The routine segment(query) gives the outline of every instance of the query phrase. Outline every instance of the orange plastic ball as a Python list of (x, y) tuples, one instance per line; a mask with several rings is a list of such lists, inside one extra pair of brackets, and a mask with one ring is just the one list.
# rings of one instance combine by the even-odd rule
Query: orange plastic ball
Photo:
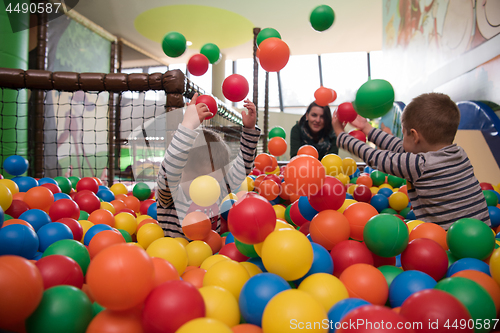
[(313, 195), (319, 191), (323, 185), (326, 174), (324, 166), (318, 159), (308, 155), (298, 155), (290, 160), (283, 173), (285, 181), (291, 187), (291, 191), (301, 196)]
[(141, 311), (135, 308), (127, 311), (114, 311), (107, 309), (105, 309), (97, 314), (87, 326), (86, 333), (94, 333), (113, 332), (128, 333), (143, 332), (142, 324)]
[(202, 240), (207, 243), (211, 248), (212, 249), (212, 253), (218, 253), (219, 251), (222, 247), (222, 239), (220, 235), (215, 231), (214, 230), (210, 230), (207, 237), (206, 237)]
[(137, 226), (136, 233), (143, 225), (148, 224), (158, 224), (158, 221), (152, 218), (149, 218), (145, 219), (139, 222)]
[(182, 225), (182, 229), (186, 237), (192, 240), (202, 240), (207, 237), (211, 229), (211, 221), (205, 213), (199, 211), (195, 211), (186, 215), (181, 224)]
[(491, 297), (495, 305), (498, 314), (500, 307), (500, 287), (492, 277), (485, 273), (477, 270), (463, 270), (456, 273), (450, 277), (462, 277), (467, 278), (474, 281), (484, 288), (488, 293)]
[(198, 289), (202, 287), (203, 287), (203, 281), (206, 271), (207, 270), (197, 267), (193, 268), (185, 271), (181, 276), (182, 280), (183, 280), (190, 283)]
[(280, 156), (286, 153), (287, 149), (287, 143), (285, 139), (281, 137), (274, 137), (269, 140), (268, 145), (268, 149), (269, 153), (275, 156)]
[(356, 184), (360, 185), (364, 185), (370, 188), (373, 186), (373, 182), (370, 176), (368, 175), (362, 175), (364, 176), (359, 176), (356, 181)]
[(346, 268), (341, 274), (339, 278), (344, 284), (348, 291), (350, 298), (360, 298), (376, 305), (383, 305), (386, 303), (388, 296), (388, 284), (382, 272), (376, 268), (374, 266), (362, 263), (354, 264)]
[(319, 155), (317, 150), (314, 146), (310, 145), (304, 145), (300, 147), (297, 152), (297, 155), (308, 155), (313, 157), (317, 159), (319, 158)]
[(233, 333), (263, 333), (263, 332), (262, 328), (256, 325), (251, 324), (247, 323), (243, 323), (245, 324), (240, 324), (232, 327), (231, 330), (232, 328)]
[(315, 103), (322, 107), (323, 107), (331, 103), (335, 100), (337, 96), (336, 92), (332, 89), (321, 86), (321, 87), (316, 90), (314, 94), (315, 99)]
[(100, 232), (93, 236), (89, 243), (88, 248), (89, 254), (92, 259), (100, 252), (104, 249), (113, 245), (122, 243), (126, 243), (125, 239), (119, 231), (111, 230), (104, 230)]
[(350, 225), (348, 220), (343, 214), (333, 210), (323, 210), (316, 215), (311, 221), (309, 228), (309, 232), (313, 242), (320, 244), (329, 251), (338, 243), (341, 241), (349, 239), (350, 231)]
[(48, 213), (50, 207), (54, 202), (54, 197), (52, 192), (48, 188), (41, 186), (37, 186), (39, 187), (34, 187), (30, 189), (25, 193), (24, 198), (24, 202), (32, 209), (39, 209), (44, 211)]
[(110, 226), (113, 227), (115, 226), (115, 216), (109, 211), (105, 209), (97, 209), (91, 213), (87, 219), (87, 220), (91, 222), (95, 225), (96, 224), (105, 224)]
[(129, 209), (132, 209), (135, 213), (139, 213), (140, 211), (140, 207), (141, 203), (139, 199), (132, 195), (129, 195), (121, 199)]
[(258, 170), (264, 173), (265, 172), (273, 171), (273, 161), (270, 155), (269, 154), (261, 153), (256, 156), (254, 160), (254, 167)]
[(180, 278), (179, 274), (177, 270), (173, 264), (163, 258), (157, 257), (152, 257), (154, 268), (155, 273), (154, 282), (154, 287), (155, 287), (169, 280), (179, 280)]
[(356, 240), (362, 241), (364, 228), (369, 219), (378, 214), (378, 211), (371, 205), (367, 203), (363, 202), (357, 202), (350, 205), (345, 209), (343, 213), (349, 222), (350, 226), (350, 237)]
[(409, 242), (415, 239), (420, 238), (427, 238), (431, 239), (435, 241), (441, 245), (445, 251), (448, 250), (448, 245), (446, 240), (446, 236), (447, 236), (446, 232), (443, 228), (438, 225), (433, 223), (427, 222), (428, 223), (423, 223), (416, 226), (414, 228), (409, 235)]
[(265, 172), (266, 174), (273, 173), (275, 172), (278, 167), (278, 174), (279, 172), (278, 163), (276, 157), (272, 155), (270, 155), (271, 161), (271, 168)]
[(115, 199), (110, 202), (113, 206), (115, 208), (115, 212), (119, 212), (123, 209), (127, 208), (126, 204), (121, 200), (119, 199)]
[(282, 40), (275, 37), (271, 37), (266, 39), (259, 44), (259, 61), (261, 66), (265, 71), (270, 72), (278, 72), (285, 67), (288, 62), (290, 55), (290, 50), (287, 44)]
[(258, 189), (258, 193), (266, 199), (266, 200), (271, 201), (277, 198), (281, 192), (281, 188), (275, 181), (268, 179), (267, 180), (263, 180), (259, 185), (257, 189)]

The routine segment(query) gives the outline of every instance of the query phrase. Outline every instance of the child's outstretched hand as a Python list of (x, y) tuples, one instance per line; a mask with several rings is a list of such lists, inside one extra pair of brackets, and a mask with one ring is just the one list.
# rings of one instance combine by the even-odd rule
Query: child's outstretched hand
[(355, 120), (351, 122), (352, 125), (363, 132), (366, 136), (371, 131), (372, 127), (370, 123), (369, 123), (367, 119), (359, 115), (358, 114)]
[(208, 108), (206, 104), (202, 103), (196, 104), (196, 101), (198, 97), (198, 93), (195, 93), (193, 97), (189, 103), (186, 109), (182, 123), (185, 127), (193, 130), (197, 128), (205, 118), (212, 115)]
[(332, 115), (332, 126), (335, 133), (337, 137), (342, 133), (344, 132), (344, 129), (345, 125), (341, 122), (338, 119), (337, 115), (337, 111), (334, 111)]
[(256, 107), (253, 102), (252, 102), (248, 99), (244, 99), (245, 104), (243, 105), (248, 111), (243, 110), (242, 113), (242, 118), (243, 124), (245, 128), (254, 129), (256, 124)]

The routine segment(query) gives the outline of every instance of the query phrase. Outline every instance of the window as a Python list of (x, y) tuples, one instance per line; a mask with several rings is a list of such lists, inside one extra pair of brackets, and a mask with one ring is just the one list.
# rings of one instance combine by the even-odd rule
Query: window
[(314, 101), (314, 93), (320, 86), (320, 81), (318, 61), (318, 55), (300, 55), (298, 56), (291, 56), (287, 64), (280, 73), (284, 107), (288, 107), (307, 106)]

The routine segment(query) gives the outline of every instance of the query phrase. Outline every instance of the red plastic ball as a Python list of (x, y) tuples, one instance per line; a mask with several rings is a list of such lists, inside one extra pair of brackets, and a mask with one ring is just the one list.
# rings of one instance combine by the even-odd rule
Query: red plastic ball
[(249, 258), (240, 252), (236, 246), (237, 245), (233, 242), (234, 243), (230, 243), (223, 245), (219, 252), (220, 255), (224, 255), (235, 261), (239, 262), (243, 262), (248, 260)]
[(255, 244), (263, 242), (266, 237), (274, 230), (276, 223), (276, 214), (274, 209), (268, 201), (256, 193), (249, 192), (235, 203), (229, 211), (228, 218), (228, 225), (229, 229), (235, 238), (246, 244)]
[(445, 250), (434, 240), (425, 238), (419, 238), (411, 241), (406, 248), (401, 254), (401, 265), (404, 270), (417, 270), (428, 274), (437, 281), (438, 281), (445, 276), (448, 269), (448, 257)]
[[(403, 316), (397, 313), (390, 308), (379, 305), (365, 305), (348, 312), (339, 325), (343, 328), (337, 330), (338, 333), (388, 333), (399, 332), (414, 333), (413, 323)], [(360, 323), (360, 325), (349, 325), (349, 323)], [(429, 323), (426, 322), (422, 324), (424, 326)]]
[(347, 123), (351, 122), (355, 120), (357, 116), (357, 113), (354, 108), (351, 102), (344, 102), (339, 105), (337, 109), (337, 116), (338, 120), (342, 123)]
[(354, 264), (363, 263), (371, 265), (374, 263), (372, 254), (365, 244), (352, 240), (343, 240), (338, 243), (334, 246), (330, 252), (334, 265), (334, 270), (333, 274), (338, 277), (339, 277), (346, 268)]
[(197, 318), (204, 317), (206, 313), (204, 300), (201, 294), (194, 285), (188, 282), (179, 280), (168, 280), (151, 291), (145, 301), (142, 316), (143, 331), (151, 333), (175, 333), (182, 325), (191, 320)]
[(278, 72), (283, 69), (289, 60), (290, 54), (290, 50), (287, 44), (282, 40), (275, 37), (271, 37), (266, 39), (259, 44), (259, 61), (261, 66), (265, 71), (270, 72)]
[(77, 197), (75, 200), (78, 205), (80, 209), (90, 214), (91, 213), (96, 210), (100, 208), (100, 201), (98, 197), (95, 194), (91, 193), (87, 193)]
[(76, 219), (68, 217), (63, 217), (54, 222), (57, 222), (62, 223), (68, 226), (71, 230), (73, 234), (73, 239), (77, 241), (78, 241), (82, 240), (83, 234), (83, 230), (82, 226)]
[(348, 132), (348, 134), (354, 137), (363, 142), (366, 142), (367, 139), (365, 134), (362, 131), (358, 130), (352, 130)]
[(493, 190), (493, 191), (495, 190), (492, 184), (490, 183), (484, 182), (480, 182), (480, 184), (479, 184), (482, 190)]
[(89, 190), (95, 193), (95, 195), (98, 191), (99, 186), (96, 180), (92, 177), (83, 177), (77, 182), (76, 187), (76, 191), (78, 192), (82, 190)]
[(298, 155), (290, 160), (286, 167), (284, 174), (285, 182), (291, 187), (290, 190), (300, 196), (308, 196), (316, 194), (320, 190), (323, 185), (326, 174), (323, 164), (317, 159), (308, 155)]
[(67, 256), (55, 254), (54, 255), (44, 256), (35, 263), (41, 273), (44, 285), (44, 289), (59, 285), (70, 285), (80, 289), (82, 288), (84, 280), (83, 272), (79, 264), (73, 259)]
[(77, 220), (80, 215), (80, 209), (77, 203), (70, 199), (59, 199), (52, 204), (49, 210), (49, 215), (52, 221), (56, 221), (62, 218), (68, 217)]
[(341, 207), (345, 200), (345, 187), (340, 180), (332, 176), (326, 175), (323, 185), (320, 190), (316, 193), (309, 196), (309, 202), (314, 209), (318, 211), (326, 210), (330, 209), (333, 210), (337, 210)]
[(206, 104), (209, 110), (212, 114), (212, 115), (205, 118), (205, 120), (207, 120), (212, 118), (217, 114), (218, 106), (217, 108), (217, 103), (213, 97), (208, 95), (202, 95), (198, 97), (196, 101), (196, 104), (202, 103)]
[(268, 147), (269, 153), (275, 156), (280, 156), (287, 152), (287, 143), (285, 139), (281, 137), (274, 137), (270, 139), (268, 143)]
[(147, 215), (147, 212), (150, 205), (156, 202), (154, 199), (147, 199), (143, 201), (142, 201), (140, 205), (140, 213), (143, 215)]
[(368, 187), (364, 185), (358, 185), (353, 192), (353, 197), (356, 201), (361, 202), (369, 203), (372, 197), (372, 193), (369, 187)]
[(363, 202), (357, 202), (348, 206), (344, 211), (344, 215), (348, 220), (350, 224), (351, 228), (351, 232), (350, 237), (356, 240), (362, 241), (364, 228), (369, 219), (378, 214), (378, 211), (374, 207), (367, 203)]
[(336, 98), (336, 92), (333, 90), (322, 86), (315, 91), (314, 95), (315, 99), (315, 103), (323, 107), (333, 102)]
[(13, 219), (18, 219), (21, 214), (29, 210), (30, 209), (29, 205), (25, 202), (21, 200), (12, 200), (12, 202), (10, 206), (4, 213), (10, 215)]
[(189, 73), (195, 76), (200, 76), (204, 75), (207, 71), (209, 67), (209, 61), (207, 57), (205, 55), (201, 54), (195, 54), (188, 60), (187, 67)]
[(39, 186), (42, 186), (49, 189), (53, 194), (57, 193), (61, 193), (62, 192), (59, 186), (55, 184), (51, 183), (45, 183)]
[(248, 82), (244, 76), (237, 74), (232, 74), (223, 81), (222, 88), (223, 95), (229, 100), (233, 102), (239, 102), (245, 99), (248, 94), (249, 90), (249, 86)]
[(298, 204), (299, 203), (298, 199), (291, 204), (290, 213), (290, 218), (294, 224), (300, 227), (301, 226), (309, 222), (300, 212)]

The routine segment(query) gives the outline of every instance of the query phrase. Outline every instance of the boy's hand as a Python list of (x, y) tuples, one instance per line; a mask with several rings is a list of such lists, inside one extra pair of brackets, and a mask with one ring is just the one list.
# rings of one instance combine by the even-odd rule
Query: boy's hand
[(350, 123), (354, 126), (354, 127), (360, 130), (366, 135), (368, 136), (368, 134), (372, 128), (372, 127), (366, 118), (363, 117), (359, 115), (357, 115), (356, 119)]
[(182, 123), (185, 127), (193, 130), (197, 128), (201, 123), (204, 119), (213, 114), (209, 110), (206, 104), (200, 103), (196, 105), (196, 101), (198, 97), (198, 93), (195, 93), (193, 97), (189, 103), (186, 109)]
[(341, 123), (338, 119), (337, 115), (337, 111), (334, 111), (332, 115), (332, 126), (335, 133), (337, 137), (342, 133), (344, 132), (344, 124)]
[(243, 124), (245, 128), (254, 129), (256, 124), (256, 107), (253, 102), (252, 102), (248, 99), (244, 99), (245, 104), (243, 105), (248, 111), (243, 110), (242, 113), (242, 118)]

